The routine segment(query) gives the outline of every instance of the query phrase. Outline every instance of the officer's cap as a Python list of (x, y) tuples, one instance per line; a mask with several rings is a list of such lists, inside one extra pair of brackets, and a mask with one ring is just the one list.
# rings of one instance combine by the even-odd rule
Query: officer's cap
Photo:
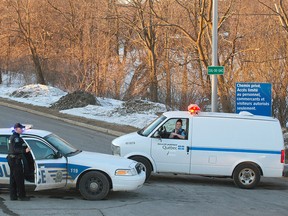
[(23, 124), (17, 123), (14, 125), (14, 129), (19, 128), (23, 129), (24, 128), (26, 127), (22, 125)]

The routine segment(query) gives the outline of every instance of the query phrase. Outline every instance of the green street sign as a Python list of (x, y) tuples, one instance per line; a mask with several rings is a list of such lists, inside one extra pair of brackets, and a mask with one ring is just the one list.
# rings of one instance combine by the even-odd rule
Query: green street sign
[(223, 75), (224, 73), (224, 66), (208, 66), (208, 75)]

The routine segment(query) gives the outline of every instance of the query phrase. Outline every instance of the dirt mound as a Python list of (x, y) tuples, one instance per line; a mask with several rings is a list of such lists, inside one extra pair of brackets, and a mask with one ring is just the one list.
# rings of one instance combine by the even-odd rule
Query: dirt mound
[(76, 91), (72, 93), (70, 93), (62, 97), (56, 102), (52, 104), (50, 108), (60, 110), (70, 109), (75, 108), (84, 107), (88, 105), (99, 105), (100, 107), (100, 104), (92, 94), (82, 91)]
[(28, 92), (20, 91), (17, 90), (13, 92), (9, 95), (11, 96), (16, 97), (28, 98), (31, 97), (31, 92)]
[(130, 100), (125, 102), (124, 102), (121, 107), (116, 110), (119, 114), (124, 115), (134, 113), (143, 113), (141, 114), (149, 113), (158, 114), (167, 111), (167, 110), (164, 104), (149, 102), (151, 101), (139, 100)]

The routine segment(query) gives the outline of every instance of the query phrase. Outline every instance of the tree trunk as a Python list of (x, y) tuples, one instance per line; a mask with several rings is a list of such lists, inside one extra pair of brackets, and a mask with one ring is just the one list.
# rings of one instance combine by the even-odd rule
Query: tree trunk
[(181, 97), (180, 106), (180, 110), (186, 110), (188, 105), (187, 95), (188, 91), (188, 76), (187, 61), (188, 51), (185, 55), (185, 57), (183, 67), (182, 81), (181, 88)]
[(125, 94), (123, 98), (123, 100), (128, 100), (132, 98), (134, 94), (134, 92), (137, 87), (138, 81), (142, 78), (144, 73), (142, 72), (145, 71), (146, 71), (146, 66), (145, 64), (141, 64), (136, 68), (129, 85), (127, 90), (126, 90)]
[(226, 84), (223, 76), (218, 77), (219, 83), (218, 87), (219, 91), (220, 102), (222, 106), (222, 111), (228, 113), (232, 112), (231, 96), (229, 94), (229, 90), (226, 86)]
[(155, 52), (153, 50), (149, 50), (149, 55), (150, 73), (150, 97), (151, 101), (156, 102), (158, 102), (158, 90), (157, 73), (157, 68), (156, 70), (157, 64), (156, 66), (157, 62)]
[(42, 84), (44, 85), (46, 84), (44, 78), (43, 74), (42, 69), (41, 63), (38, 55), (36, 51), (36, 48), (32, 47), (30, 43), (29, 47), (30, 45), (30, 49), (32, 56), (32, 58), (36, 72), (36, 80), (38, 84)]
[(167, 31), (165, 34), (165, 57), (164, 62), (165, 60), (165, 67), (164, 65), (166, 77), (166, 106), (168, 109), (171, 108), (171, 74), (169, 60), (169, 37)]

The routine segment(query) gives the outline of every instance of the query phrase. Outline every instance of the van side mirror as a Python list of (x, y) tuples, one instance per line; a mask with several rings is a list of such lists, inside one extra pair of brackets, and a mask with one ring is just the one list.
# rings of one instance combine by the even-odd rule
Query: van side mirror
[(161, 138), (161, 137), (158, 131), (156, 131), (153, 136), (155, 138)]

